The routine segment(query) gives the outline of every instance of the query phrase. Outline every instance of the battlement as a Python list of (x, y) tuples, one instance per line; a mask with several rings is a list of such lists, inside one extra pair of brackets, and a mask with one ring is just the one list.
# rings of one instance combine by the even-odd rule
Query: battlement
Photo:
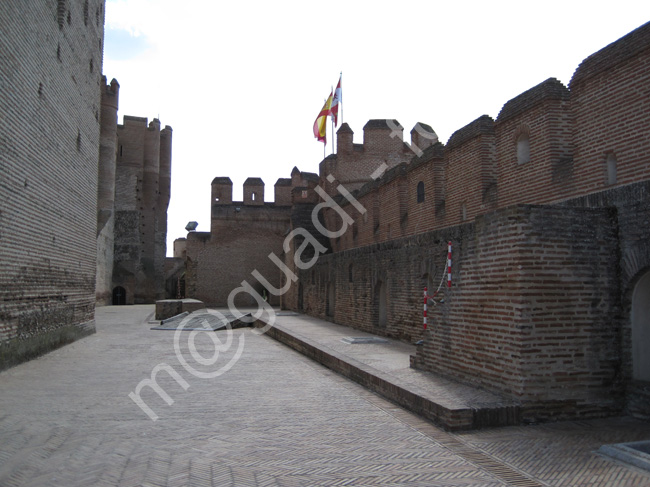
[(264, 204), (264, 187), (265, 185), (262, 179), (258, 177), (248, 177), (244, 183), (243, 188), (243, 201), (245, 205), (259, 206)]
[[(367, 122), (363, 128), (363, 144), (355, 144), (353, 140), (354, 132), (347, 123), (343, 123), (337, 132), (337, 152), (327, 157), (320, 163), (319, 170), (323, 186), (326, 192), (331, 195), (336, 194), (336, 185), (340, 183), (350, 190), (358, 189), (365, 184), (372, 181), (371, 175), (377, 168), (377, 161), (381, 160), (390, 168), (409, 161), (414, 153), (418, 154), (438, 141), (436, 133), (429, 125), (418, 122), (411, 131), (411, 144), (404, 142), (403, 137), (404, 128), (396, 119), (372, 119)], [(329, 175), (334, 176), (336, 184), (326, 181)]]
[[(327, 188), (330, 195), (336, 194), (335, 186), (340, 182), (350, 191), (357, 189), (356, 198), (369, 211), (362, 217), (348, 205), (357, 229), (332, 242), (334, 250), (339, 251), (469, 222), (491, 211), (519, 204), (554, 204), (599, 191), (647, 180), (650, 176), (647, 154), (650, 150), (650, 142), (638, 134), (647, 134), (648, 117), (647, 104), (635, 94), (648, 75), (650, 52), (650, 22), (589, 57), (577, 69), (569, 89), (555, 78), (549, 78), (507, 101), (496, 119), (484, 114), (453, 133), (446, 146), (438, 142), (434, 130), (418, 123), (412, 132), (412, 143), (407, 156), (394, 145), (384, 144), (381, 151), (367, 158), (369, 140), (378, 147), (379, 134), (401, 140), (401, 127), (395, 129), (396, 120), (370, 120), (364, 128), (363, 152), (350, 151), (353, 132), (346, 123), (339, 130), (339, 151), (321, 161), (321, 181), (328, 174), (333, 174), (337, 180)], [(385, 160), (389, 167), (375, 182), (367, 179)], [(423, 133), (433, 142), (418, 154), (414, 146), (423, 145), (418, 137)]]
[(146, 127), (148, 124), (148, 117), (140, 117), (127, 115), (123, 115), (123, 124), (118, 124), (118, 129), (124, 129), (129, 126), (138, 125), (142, 125)]
[(111, 108), (117, 111), (118, 107), (119, 95), (119, 91), (120, 85), (114, 77), (108, 85), (106, 76), (102, 76), (102, 83), (103, 87), (101, 101), (103, 109), (106, 107), (106, 109)]

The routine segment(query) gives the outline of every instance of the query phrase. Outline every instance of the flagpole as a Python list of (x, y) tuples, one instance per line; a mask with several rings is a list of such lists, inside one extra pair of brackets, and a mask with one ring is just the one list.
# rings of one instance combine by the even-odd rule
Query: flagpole
[(336, 153), (335, 152), (335, 132), (334, 121), (332, 117), (329, 118), (331, 118), (332, 130), (332, 154)]
[[(332, 154), (336, 153), (335, 152), (335, 141), (334, 120), (332, 115), (330, 114), (331, 123), (332, 127), (332, 131), (331, 135), (332, 139)], [(334, 89), (332, 85), (331, 90), (331, 92), (334, 93)]]
[(343, 115), (342, 96), (342, 70), (340, 73), (341, 92), (341, 96), (339, 100), (339, 104), (341, 109), (341, 120), (342, 124), (344, 122)]

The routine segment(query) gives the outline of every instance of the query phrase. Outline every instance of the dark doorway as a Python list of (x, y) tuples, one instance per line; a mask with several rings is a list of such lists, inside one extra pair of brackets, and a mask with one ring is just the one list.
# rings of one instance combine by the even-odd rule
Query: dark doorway
[(326, 310), (326, 316), (333, 318), (335, 315), (335, 307), (336, 291), (335, 286), (333, 282), (329, 282), (327, 287)]
[(112, 304), (115, 305), (125, 305), (126, 303), (126, 289), (120, 286), (118, 286), (113, 289), (112, 298)]

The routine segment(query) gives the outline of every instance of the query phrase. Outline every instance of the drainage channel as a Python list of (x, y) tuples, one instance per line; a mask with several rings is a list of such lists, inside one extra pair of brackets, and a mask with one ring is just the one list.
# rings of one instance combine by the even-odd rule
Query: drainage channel
[(526, 476), (517, 470), (503, 463), (496, 460), (490, 456), (463, 443), (447, 433), (441, 432), (447, 438), (443, 438), (429, 433), (423, 433), (447, 448), (454, 453), (509, 485), (515, 487), (545, 487), (548, 485), (539, 482)]
[(542, 483), (525, 475), (516, 469), (465, 443), (452, 434), (445, 431), (410, 412), (398, 406), (386, 410), (387, 400), (360, 386), (348, 382), (345, 386), (355, 388), (356, 393), (361, 394), (369, 402), (420, 433), (446, 448), (450, 451), (509, 486), (514, 487), (548, 487), (547, 483)]

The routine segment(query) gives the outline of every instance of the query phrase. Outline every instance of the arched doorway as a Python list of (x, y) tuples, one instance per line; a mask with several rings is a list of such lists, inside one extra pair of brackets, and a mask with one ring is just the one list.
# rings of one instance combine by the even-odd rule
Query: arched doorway
[(647, 271), (637, 283), (634, 289), (632, 297), (631, 322), (632, 322), (632, 353), (633, 375), (633, 380), (646, 381), (650, 382), (650, 271)]
[(113, 289), (112, 296), (112, 304), (115, 305), (125, 305), (126, 303), (126, 292), (125, 288), (121, 286), (118, 286)]

